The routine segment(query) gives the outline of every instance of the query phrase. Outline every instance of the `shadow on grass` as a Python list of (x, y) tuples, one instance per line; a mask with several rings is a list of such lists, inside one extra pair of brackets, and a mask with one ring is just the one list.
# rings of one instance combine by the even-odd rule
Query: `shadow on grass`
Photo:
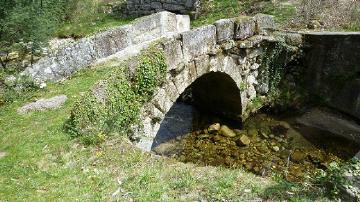
[(266, 188), (260, 195), (261, 198), (269, 200), (280, 201), (286, 200), (287, 201), (329, 201), (331, 200), (325, 191), (325, 188), (318, 187), (312, 184), (298, 184), (289, 182), (285, 180), (281, 179), (282, 180), (277, 180), (278, 183), (273, 186)]

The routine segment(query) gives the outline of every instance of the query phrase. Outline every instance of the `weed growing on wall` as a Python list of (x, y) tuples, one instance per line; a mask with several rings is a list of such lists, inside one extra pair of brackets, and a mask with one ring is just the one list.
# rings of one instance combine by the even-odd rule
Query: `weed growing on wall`
[(154, 92), (155, 88), (161, 85), (165, 77), (166, 67), (165, 59), (161, 51), (151, 48), (134, 59), (138, 61), (134, 76), (129, 76), (128, 67), (124, 64), (117, 66), (106, 76), (104, 80), (100, 81), (76, 103), (71, 113), (71, 116), (65, 125), (67, 131), (74, 137), (81, 137), (85, 143), (91, 144), (96, 143), (104, 139), (109, 133), (114, 132), (123, 134), (127, 134), (131, 126), (138, 123), (138, 118), (140, 111), (142, 105), (149, 100)]

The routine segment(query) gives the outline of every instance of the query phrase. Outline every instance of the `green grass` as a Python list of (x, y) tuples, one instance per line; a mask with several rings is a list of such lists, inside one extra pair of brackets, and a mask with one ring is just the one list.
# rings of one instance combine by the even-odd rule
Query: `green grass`
[(112, 27), (119, 26), (130, 23), (133, 19), (129, 18), (128, 19), (115, 17), (107, 14), (95, 14), (90, 18), (85, 18), (85, 17), (73, 22), (68, 22), (59, 28), (55, 34), (56, 37), (61, 38), (80, 38), (94, 34), (105, 30)]
[(227, 18), (235, 17), (239, 16), (241, 11), (242, 11), (240, 3), (238, 0), (216, 0), (212, 1), (204, 1), (203, 4), (203, 8), (204, 6), (202, 13), (196, 20), (192, 20), (190, 24), (194, 27), (197, 27), (208, 24), (212, 24), (213, 23), (217, 20)]
[(275, 181), (270, 178), (263, 178), (255, 176), (240, 169), (230, 169), (211, 167), (202, 167), (191, 164), (184, 164), (171, 159), (141, 152), (130, 143), (127, 139), (115, 134), (108, 136), (104, 142), (98, 145), (88, 146), (83, 145), (79, 139), (72, 139), (63, 131), (63, 124), (69, 117), (71, 108), (80, 95), (87, 90), (109, 70), (106, 68), (82, 71), (69, 80), (56, 84), (49, 84), (46, 90), (37, 92), (34, 96), (38, 98), (49, 97), (65, 93), (69, 98), (65, 105), (58, 109), (41, 112), (36, 112), (25, 115), (18, 115), (15, 110), (24, 104), (35, 99), (15, 102), (0, 108), (0, 152), (6, 152), (6, 156), (0, 159), (0, 201), (106, 201), (110, 200), (125, 201), (185, 201), (205, 199), (212, 201), (228, 200), (233, 201), (242, 201), (260, 198), (275, 200), (286, 199), (296, 201), (325, 200), (324, 195), (315, 196), (311, 193), (321, 193), (313, 190), (305, 191), (305, 187), (288, 184), (284, 187), (281, 181)]
[[(213, 0), (215, 1), (204, 2), (202, 14), (197, 19), (192, 21), (191, 24), (194, 27), (198, 27), (204, 25), (213, 23), (220, 19), (236, 17), (242, 15), (254, 15), (258, 13), (262, 13), (266, 14), (273, 15), (276, 21), (280, 26), (284, 26), (288, 24), (291, 19), (295, 17), (296, 13), (296, 9), (295, 6), (288, 4), (283, 4), (279, 3), (279, 2), (275, 4), (269, 1), (245, 0), (246, 1), (232, 0)], [(285, 2), (284, 0), (280, 2)], [(261, 2), (261, 4), (258, 3)]]

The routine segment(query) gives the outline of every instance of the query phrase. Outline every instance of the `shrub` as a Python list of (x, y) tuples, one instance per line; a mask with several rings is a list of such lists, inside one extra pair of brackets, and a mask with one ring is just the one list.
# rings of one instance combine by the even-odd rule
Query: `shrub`
[(94, 85), (92, 89), (77, 102), (71, 112), (70, 118), (65, 125), (67, 131), (74, 137), (82, 137), (86, 143), (96, 143), (102, 135), (106, 135), (112, 132), (128, 133), (132, 125), (137, 123), (141, 106), (150, 99), (156, 87), (162, 84), (165, 77), (166, 66), (164, 57), (162, 52), (153, 48), (144, 52), (133, 60), (139, 61), (134, 76), (129, 76), (128, 68), (125, 64), (115, 67), (105, 78)]
[(302, 0), (298, 10), (298, 14), (301, 24), (309, 25), (315, 20), (319, 21), (320, 25), (327, 29), (341, 29), (356, 30), (360, 30), (360, 1), (357, 0), (353, 1), (323, 0)]

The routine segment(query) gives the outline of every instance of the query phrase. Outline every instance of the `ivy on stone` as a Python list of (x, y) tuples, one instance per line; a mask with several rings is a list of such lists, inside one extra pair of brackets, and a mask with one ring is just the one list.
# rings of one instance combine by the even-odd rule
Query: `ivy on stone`
[[(131, 76), (125, 63), (115, 67), (107, 74), (103, 80), (94, 85), (92, 89), (88, 92), (76, 103), (71, 112), (70, 118), (65, 125), (66, 129), (72, 137), (81, 137), (87, 143), (96, 143), (103, 139), (103, 136), (113, 132), (124, 134), (128, 134), (129, 130), (133, 124), (139, 124), (139, 116), (142, 105), (150, 99), (156, 88), (162, 84), (164, 80), (167, 67), (165, 62), (165, 58), (163, 52), (154, 48), (141, 53), (138, 57), (131, 59), (138, 61), (135, 74)], [(100, 89), (101, 92), (94, 93), (95, 89)], [(102, 88), (95, 88), (101, 84)]]

